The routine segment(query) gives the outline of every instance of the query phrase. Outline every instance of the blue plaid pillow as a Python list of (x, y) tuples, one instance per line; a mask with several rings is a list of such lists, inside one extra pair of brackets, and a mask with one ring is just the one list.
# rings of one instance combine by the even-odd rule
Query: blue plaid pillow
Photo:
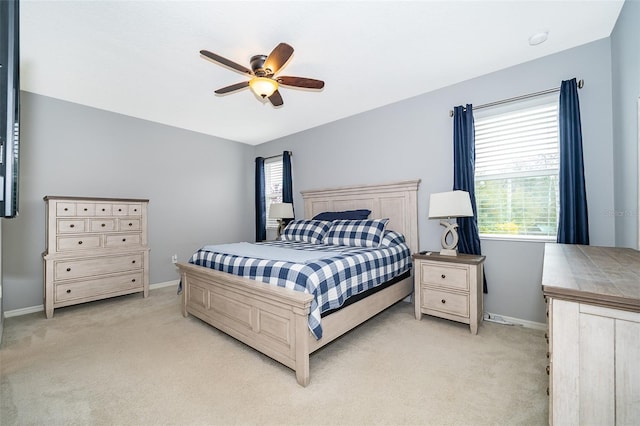
[(324, 239), (324, 244), (362, 247), (376, 247), (380, 245), (388, 219), (376, 219), (374, 220), (338, 220), (333, 222)]
[(406, 243), (405, 237), (401, 234), (395, 231), (387, 230), (384, 235), (380, 244), (381, 247), (392, 247), (402, 243)]
[(331, 222), (318, 220), (295, 220), (287, 224), (281, 236), (281, 240), (286, 241), (292, 241), (312, 243), (319, 244), (317, 243), (322, 243), (323, 238), (331, 225)]

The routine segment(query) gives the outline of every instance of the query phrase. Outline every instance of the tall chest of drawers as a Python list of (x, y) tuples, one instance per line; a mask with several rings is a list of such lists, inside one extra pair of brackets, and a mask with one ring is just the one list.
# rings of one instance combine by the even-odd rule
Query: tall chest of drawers
[(44, 301), (46, 318), (51, 318), (56, 308), (137, 292), (143, 292), (144, 297), (148, 297), (149, 279), (149, 253), (147, 233), (147, 222), (148, 200), (46, 196), (46, 248), (44, 254)]

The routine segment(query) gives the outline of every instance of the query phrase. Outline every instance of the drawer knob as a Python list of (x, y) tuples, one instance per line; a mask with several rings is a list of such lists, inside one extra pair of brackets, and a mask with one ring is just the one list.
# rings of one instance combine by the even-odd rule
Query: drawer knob
[(66, 292), (67, 294), (71, 293), (71, 289), (67, 289)]
[(548, 364), (546, 367), (546, 374), (549, 375), (550, 373), (550, 367)]
[(126, 242), (126, 238), (124, 238), (123, 237), (122, 242)]
[(86, 211), (89, 209), (85, 208), (82, 210)]
[(441, 301), (442, 304), (445, 304), (446, 302), (445, 298), (444, 300), (443, 298)]
[(134, 210), (134, 212), (137, 212), (138, 211), (136, 207)]
[(64, 208), (64, 211), (68, 211), (68, 208)]
[(72, 224), (71, 223), (70, 228), (74, 228), (75, 226), (76, 225)]
[(135, 278), (130, 281), (132, 282), (136, 282), (136, 279)]
[(107, 210), (104, 208), (101, 209), (103, 212)]
[(441, 276), (442, 279), (445, 279), (446, 277), (445, 273), (444, 275), (443, 273)]
[(102, 222), (101, 227), (105, 227), (106, 225), (107, 224), (103, 223)]
[(136, 260), (132, 260), (132, 264), (135, 264), (136, 262)]
[(78, 241), (78, 243), (80, 246), (83, 242), (84, 241)]
[(132, 225), (132, 223), (130, 223), (127, 225), (131, 227)]
[(546, 389), (547, 396), (548, 395), (549, 396), (550, 395), (550, 391), (548, 386)]
[(71, 270), (71, 268), (69, 267), (65, 270), (68, 272), (72, 271)]
[(120, 212), (123, 210), (120, 208), (117, 210)]

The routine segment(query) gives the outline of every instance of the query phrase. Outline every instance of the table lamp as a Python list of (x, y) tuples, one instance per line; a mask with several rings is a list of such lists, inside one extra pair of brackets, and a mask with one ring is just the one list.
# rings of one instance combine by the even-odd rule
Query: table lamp
[[(450, 222), (449, 219), (460, 217), (473, 217), (473, 212), (468, 191), (455, 190), (450, 192), (434, 193), (430, 194), (429, 211), (429, 219), (441, 219), (440, 224), (445, 227), (441, 239), (442, 249), (440, 255), (458, 256), (457, 246), (459, 238), (456, 229), (459, 224)], [(448, 233), (452, 236), (451, 241), (447, 242)]]
[(285, 223), (284, 219), (290, 219), (294, 218), (293, 207), (293, 203), (271, 203), (269, 210), (269, 219), (277, 219), (278, 223), (277, 234), (277, 239), (279, 239), (285, 227)]

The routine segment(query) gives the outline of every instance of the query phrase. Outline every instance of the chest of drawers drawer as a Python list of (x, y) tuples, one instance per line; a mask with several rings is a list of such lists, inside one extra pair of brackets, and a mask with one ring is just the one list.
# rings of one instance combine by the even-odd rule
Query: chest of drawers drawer
[(93, 235), (86, 234), (79, 236), (73, 236), (57, 237), (57, 251), (63, 252), (67, 251), (80, 250), (89, 250), (101, 247), (102, 243), (102, 238), (98, 235)]
[(121, 231), (137, 231), (141, 229), (141, 224), (140, 219), (124, 218), (126, 219), (118, 219), (118, 230)]
[(116, 220), (109, 218), (105, 218), (103, 219), (93, 219), (89, 220), (89, 228), (90, 232), (111, 232), (116, 230)]
[(106, 235), (105, 240), (105, 247), (127, 247), (136, 246), (140, 245), (140, 234), (115, 234), (113, 235)]
[(110, 256), (82, 259), (62, 260), (54, 261), (55, 281), (108, 274), (112, 273), (129, 271), (143, 268), (143, 253), (133, 253), (120, 256)]
[(95, 300), (97, 296), (113, 295), (125, 291), (143, 289), (143, 272), (133, 272), (120, 275), (70, 282), (60, 283), (55, 285), (55, 301), (59, 303), (64, 302), (82, 299), (90, 299)]
[(59, 234), (80, 233), (85, 232), (86, 228), (86, 224), (85, 220), (79, 219), (68, 219), (57, 219), (57, 229)]

